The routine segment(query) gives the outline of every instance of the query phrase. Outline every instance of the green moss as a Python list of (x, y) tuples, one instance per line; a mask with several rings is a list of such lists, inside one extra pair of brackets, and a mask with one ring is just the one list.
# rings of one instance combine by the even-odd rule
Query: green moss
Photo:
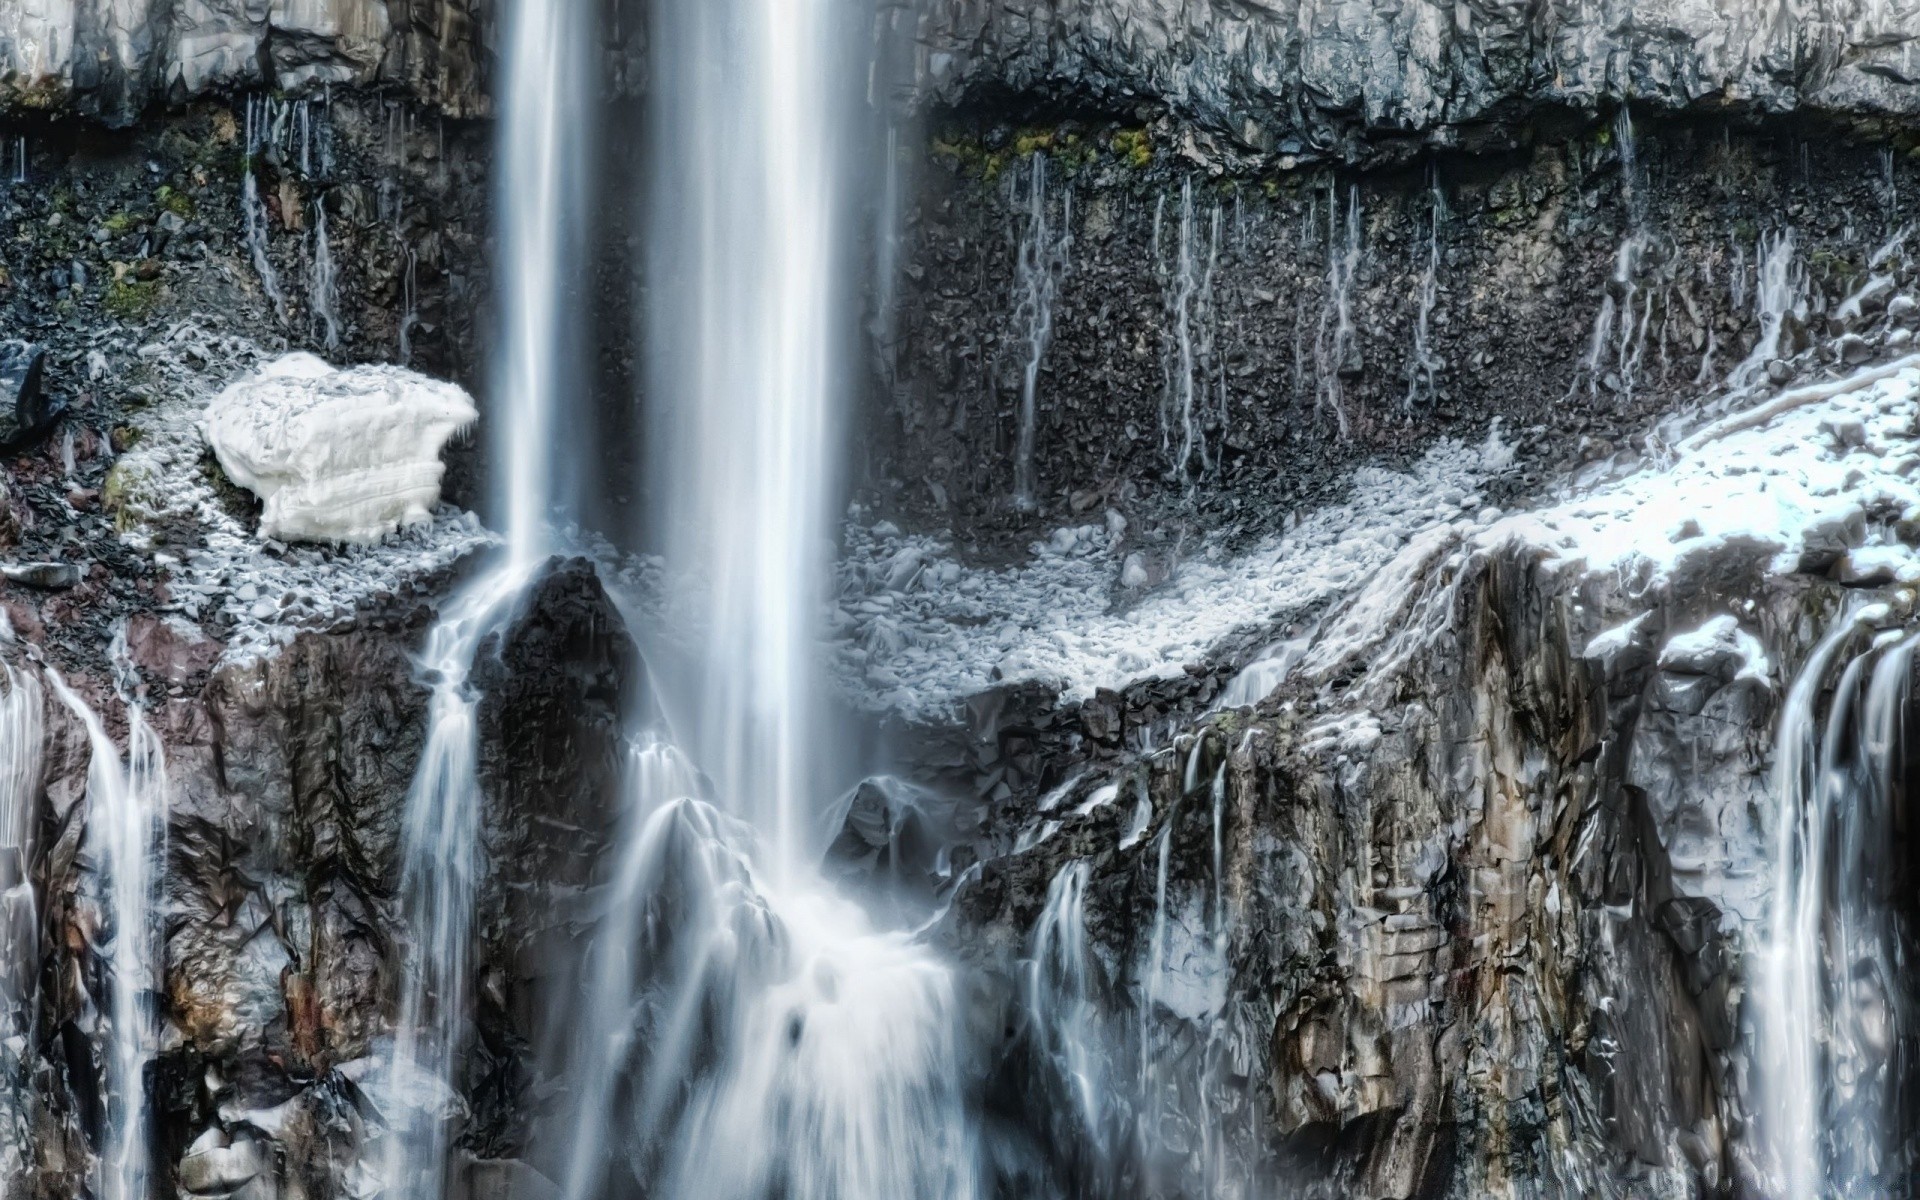
[(149, 466), (136, 460), (122, 460), (115, 463), (108, 471), (101, 488), (102, 510), (113, 519), (116, 531), (124, 534), (134, 527), (152, 507), (158, 483), (154, 473)]
[(1058, 140), (1056, 132), (1052, 130), (1024, 130), (1014, 136), (1013, 147), (1015, 155), (1021, 158), (1027, 158), (1038, 152), (1051, 151)]
[(117, 237), (130, 232), (136, 228), (140, 220), (132, 214), (124, 212), (116, 212), (107, 218), (103, 223), (104, 228), (111, 234)]
[(138, 320), (150, 315), (157, 303), (162, 289), (159, 281), (142, 281), (126, 278), (110, 282), (101, 305), (110, 314), (124, 321)]
[(155, 201), (163, 209), (186, 219), (191, 219), (197, 214), (197, 206), (191, 194), (177, 190), (168, 185), (162, 185), (155, 193)]
[(1110, 146), (1114, 153), (1136, 169), (1143, 169), (1151, 163), (1153, 151), (1151, 138), (1146, 128), (1134, 129), (1123, 129), (1114, 133), (1110, 141)]
[(251, 526), (259, 517), (262, 505), (252, 493), (232, 482), (221, 467), (212, 451), (208, 449), (203, 451), (198, 463), (199, 472), (213, 492), (216, 502), (227, 514), (243, 524)]

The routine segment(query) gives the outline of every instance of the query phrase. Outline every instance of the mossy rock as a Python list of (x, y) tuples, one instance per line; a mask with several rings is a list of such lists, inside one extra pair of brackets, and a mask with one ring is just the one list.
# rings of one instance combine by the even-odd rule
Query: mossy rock
[(102, 307), (110, 314), (124, 321), (138, 321), (150, 316), (158, 303), (164, 287), (160, 281), (140, 281), (129, 277), (110, 282), (102, 301)]

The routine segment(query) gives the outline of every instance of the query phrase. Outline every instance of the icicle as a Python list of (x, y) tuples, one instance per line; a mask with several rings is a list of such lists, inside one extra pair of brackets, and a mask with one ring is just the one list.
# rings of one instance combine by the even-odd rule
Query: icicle
[(1053, 334), (1053, 308), (1058, 288), (1070, 265), (1072, 202), (1070, 190), (1063, 199), (1061, 225), (1056, 235), (1051, 222), (1047, 192), (1047, 157), (1037, 150), (1032, 157), (1027, 202), (1027, 224), (1017, 252), (1013, 325), (1024, 330), (1026, 354), (1022, 378), (1013, 502), (1020, 511), (1033, 511), (1037, 506), (1033, 463), (1037, 420), (1037, 391), (1041, 368)]

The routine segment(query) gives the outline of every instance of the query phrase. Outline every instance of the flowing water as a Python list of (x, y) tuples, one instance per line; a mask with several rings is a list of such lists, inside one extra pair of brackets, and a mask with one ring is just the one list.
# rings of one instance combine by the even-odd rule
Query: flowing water
[(1015, 466), (1014, 507), (1029, 512), (1037, 506), (1034, 465), (1039, 377), (1052, 338), (1056, 295), (1071, 261), (1072, 191), (1063, 195), (1058, 230), (1054, 226), (1048, 203), (1048, 161), (1044, 152), (1036, 151), (1032, 156), (1027, 195), (1027, 224), (1017, 247), (1013, 326), (1024, 333), (1025, 357), (1022, 374)]
[(309, 284), (309, 306), (313, 323), (311, 336), (324, 349), (330, 352), (338, 349), (340, 342), (340, 323), (338, 313), (338, 289), (337, 276), (330, 243), (327, 212), (323, 196), (316, 196), (313, 205), (313, 220), (311, 240), (311, 270)]
[[(1226, 405), (1224, 374), (1217, 369), (1213, 348), (1215, 312), (1214, 277), (1220, 249), (1223, 220), (1218, 204), (1211, 209), (1204, 240), (1199, 228), (1191, 175), (1182, 182), (1178, 218), (1170, 249), (1163, 231), (1165, 196), (1160, 197), (1156, 211), (1152, 254), (1160, 280), (1165, 321), (1162, 333), (1162, 449), (1174, 474), (1182, 479), (1211, 470), (1214, 462), (1206, 440), (1206, 422), (1214, 417), (1224, 428)], [(1218, 409), (1209, 412), (1210, 394), (1218, 398)]]
[[(30, 1047), (34, 1043), (37, 973), (39, 958), (36, 909), (30, 871), (33, 852), (34, 807), (40, 785), (43, 729), (42, 692), (32, 672), (0, 663), (0, 1121), (4, 1122), (5, 1159), (0, 1159), (0, 1198), (12, 1195), (31, 1148)], [(0, 622), (0, 636), (8, 632)]]
[(1357, 184), (1349, 186), (1345, 207), (1344, 234), (1339, 217), (1341, 209), (1329, 196), (1327, 235), (1327, 302), (1323, 309), (1314, 352), (1319, 404), (1333, 416), (1341, 439), (1351, 436), (1351, 425), (1346, 398), (1346, 375), (1350, 371), (1356, 333), (1353, 311), (1353, 293), (1361, 258), (1361, 216)]
[(688, 715), (676, 732), (709, 783), (702, 796), (672, 799), (640, 825), (660, 847), (660, 866), (640, 875), (680, 880), (656, 893), (648, 912), (675, 911), (648, 929), (648, 977), (637, 985), (660, 1016), (644, 1037), (648, 1082), (628, 1114), (646, 1194), (701, 1200), (961, 1200), (976, 1194), (975, 1143), (960, 1071), (955, 978), (909, 931), (887, 929), (820, 877), (821, 821), (842, 756), (824, 711), (816, 627), (826, 594), (842, 410), (848, 401), (850, 164), (860, 157), (845, 143), (859, 26), (836, 0), (719, 0), (668, 7), (658, 28), (650, 273), (653, 419), (665, 500), (656, 514), (693, 648), (691, 669), (663, 676), (671, 708)]
[(1776, 862), (1769, 939), (1761, 950), (1756, 991), (1761, 1147), (1779, 1196), (1886, 1196), (1905, 1174), (1887, 1138), (1896, 1124), (1894, 1082), (1906, 997), (1906, 971), (1893, 903), (1899, 883), (1895, 812), (1907, 749), (1905, 736), (1916, 639), (1883, 633), (1860, 651), (1866, 632), (1853, 620), (1841, 619), (1817, 647), (1786, 697), (1775, 748)]
[(586, 6), (519, 0), (508, 9), (499, 148), (498, 242), (501, 308), (499, 348), (491, 373), (496, 399), (491, 425), (496, 475), (494, 505), (507, 542), (504, 555), (454, 597), (429, 635), (420, 666), (432, 685), (426, 742), (403, 812), (401, 901), (413, 951), (404, 956), (394, 1046), (379, 1087), (389, 1126), (377, 1160), (382, 1180), (403, 1195), (436, 1198), (444, 1190), (449, 1132), (459, 1107), (451, 1089), (464, 1044), (473, 906), (481, 875), (478, 713), (482, 698), (468, 682), (478, 653), (517, 617), (520, 599), (552, 542), (548, 522), (571, 495), (554, 466), (581, 406), (577, 374), (579, 305), (567, 301), (585, 271), (585, 234), (595, 27)]
[(1729, 374), (1729, 387), (1742, 387), (1764, 382), (1768, 362), (1790, 355), (1789, 318), (1804, 315), (1806, 281), (1805, 270), (1798, 260), (1796, 233), (1790, 228), (1762, 235), (1754, 252), (1752, 300), (1760, 331), (1750, 354)]
[(149, 1191), (147, 1067), (159, 1049), (160, 1037), (153, 994), (161, 990), (161, 912), (158, 888), (167, 801), (165, 762), (161, 742), (136, 704), (127, 704), (128, 744), (124, 760), (97, 713), (50, 667), (46, 673), (55, 695), (81, 723), (89, 740), (85, 853), (92, 870), (92, 885), (82, 895), (96, 939), (94, 952), (103, 958), (102, 994), (94, 997), (106, 1026), (103, 1080), (105, 1097), (93, 1187), (101, 1200), (144, 1200)]

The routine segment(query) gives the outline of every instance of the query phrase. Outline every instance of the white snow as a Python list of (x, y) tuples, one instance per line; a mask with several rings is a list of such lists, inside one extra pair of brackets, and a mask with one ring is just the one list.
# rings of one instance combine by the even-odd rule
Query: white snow
[[(965, 697), (1001, 682), (1042, 681), (1070, 701), (1205, 662), (1231, 633), (1290, 620), (1313, 622), (1309, 632), (1272, 645), (1225, 690), (1231, 703), (1254, 703), (1295, 672), (1314, 674), (1392, 639), (1429, 583), (1472, 554), (1519, 544), (1538, 550), (1544, 570), (1611, 574), (1628, 600), (1699, 567), (1744, 554), (1772, 573), (1828, 569), (1906, 580), (1920, 571), (1894, 528), (1920, 526), (1920, 445), (1915, 442), (1920, 356), (1780, 394), (1709, 425), (1648, 462), (1590, 468), (1562, 484), (1559, 501), (1508, 516), (1485, 510), (1478, 488), (1513, 457), (1495, 431), (1481, 447), (1441, 441), (1409, 474), (1371, 468), (1357, 472), (1349, 499), (1307, 515), (1295, 527), (1242, 556), (1226, 560), (1204, 546), (1176, 566), (1168, 583), (1127, 608), (1113, 603), (1128, 555), (1118, 520), (1061, 531), (1034, 545), (1031, 562), (1001, 570), (968, 569), (938, 540), (905, 536), (888, 524), (851, 527), (837, 608), (835, 659), (844, 688), (861, 704), (934, 721), (952, 715)], [(1589, 658), (1616, 655), (1638, 633), (1637, 620), (1603, 634), (1584, 647)], [(1763, 679), (1771, 668), (1760, 655), (1744, 669)]]
[(1873, 382), (1779, 412), (1764, 424), (1746, 425), (1739, 416), (1719, 425), (1724, 432), (1688, 439), (1687, 448), (1665, 465), (1649, 466), (1551, 507), (1499, 520), (1478, 536), (1483, 548), (1514, 541), (1547, 550), (1555, 568), (1614, 573), (1631, 592), (1657, 586), (1693, 564), (1743, 546), (1778, 573), (1795, 571), (1805, 555), (1837, 559), (1850, 543), (1888, 540), (1880, 527), (1910, 512), (1920, 517), (1920, 492), (1910, 480), (1920, 460), (1913, 434), (1920, 367), (1911, 364), (1889, 375), (1882, 369), (1861, 373)]
[[(1359, 587), (1379, 568), (1402, 554), (1416, 534), (1450, 525), (1483, 503), (1477, 489), (1510, 452), (1496, 435), (1480, 447), (1442, 440), (1408, 473), (1368, 467), (1356, 472), (1348, 500), (1306, 514), (1297, 526), (1235, 559), (1203, 545), (1176, 566), (1168, 582), (1127, 609), (1109, 603), (1124, 564), (1112, 521), (1063, 530), (1034, 545), (1032, 561), (1002, 570), (972, 570), (955, 561), (950, 546), (933, 538), (905, 536), (888, 524), (849, 527), (836, 622), (835, 663), (844, 687), (860, 704), (928, 719), (949, 717), (963, 699), (999, 682), (1046, 681), (1074, 700), (1141, 679), (1178, 676), (1187, 665), (1204, 662), (1220, 640), (1240, 629), (1264, 626), (1279, 615), (1308, 612)], [(1394, 608), (1392, 597), (1381, 596), (1382, 609)]]
[(1771, 686), (1771, 663), (1763, 645), (1756, 636), (1740, 626), (1735, 617), (1723, 614), (1710, 619), (1696, 629), (1672, 635), (1661, 649), (1657, 662), (1660, 669), (1695, 674), (1711, 674), (1722, 666), (1737, 666), (1731, 678), (1736, 682), (1748, 680)]
[(311, 354), (295, 351), (228, 385), (209, 405), (202, 421), (203, 433), (228, 476), (264, 501), (259, 536), (284, 540), (367, 544), (405, 527), (430, 524), (445, 469), (439, 455), (449, 439), (478, 419), (472, 399), (458, 386), (394, 366), (374, 365), (337, 369)]

